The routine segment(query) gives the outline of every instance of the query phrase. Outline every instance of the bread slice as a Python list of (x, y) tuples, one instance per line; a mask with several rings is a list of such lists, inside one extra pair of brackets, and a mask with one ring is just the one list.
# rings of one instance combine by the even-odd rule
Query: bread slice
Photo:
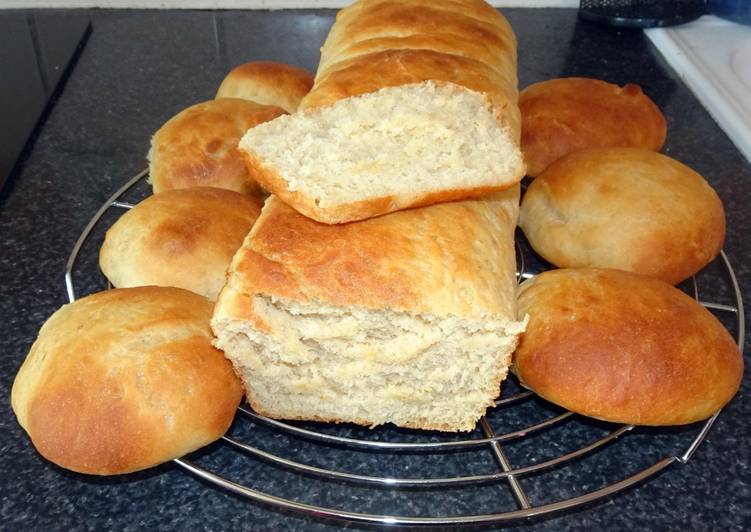
[(488, 198), (435, 205), (348, 224), (326, 225), (310, 220), (272, 196), (230, 267), (228, 283), (220, 295), (212, 321), (217, 347), (223, 350), (244, 382), (249, 403), (257, 412), (275, 418), (349, 422), (372, 426), (389, 422), (405, 427), (451, 431), (470, 431), (498, 395), (500, 382), (505, 378), (513, 350), (526, 322), (516, 320), (514, 231), (518, 207), (518, 187)]
[(362, 219), (408, 207), (486, 194), (515, 184), (524, 173), (520, 152), (510, 133), (499, 121), (486, 96), (454, 85), (427, 83), (390, 88), (357, 97), (338, 101), (332, 106), (300, 114), (287, 116), (249, 130), (240, 142), (239, 149), (244, 153), (248, 166), (264, 188), (273, 192), (307, 216), (325, 223), (337, 223)]

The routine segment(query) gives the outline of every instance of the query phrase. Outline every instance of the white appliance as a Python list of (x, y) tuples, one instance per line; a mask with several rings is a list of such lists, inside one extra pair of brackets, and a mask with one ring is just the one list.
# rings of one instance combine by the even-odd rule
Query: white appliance
[(644, 32), (679, 75), (697, 96), (705, 107), (747, 159), (751, 162), (751, 27), (724, 20), (714, 16), (706, 15), (690, 23), (673, 27), (649, 29)]

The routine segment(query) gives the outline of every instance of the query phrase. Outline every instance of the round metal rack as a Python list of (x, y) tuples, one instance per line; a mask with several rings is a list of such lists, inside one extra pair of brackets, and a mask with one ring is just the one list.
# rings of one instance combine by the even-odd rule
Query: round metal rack
[[(604, 497), (634, 485), (675, 464), (687, 464), (707, 436), (720, 411), (703, 423), (677, 428), (653, 429), (593, 421), (550, 404), (521, 387), (512, 375), (502, 384), (502, 396), (480, 421), (476, 432), (458, 435), (384, 427), (369, 429), (347, 425), (275, 421), (241, 406), (233, 428), (208, 450), (173, 461), (185, 470), (213, 484), (255, 501), (315, 516), (384, 525), (441, 525), (501, 523), (573, 508)], [(745, 318), (740, 289), (729, 259), (723, 251), (714, 265), (724, 286), (710, 290), (716, 296), (723, 295), (730, 303), (703, 300), (696, 277), (687, 288), (702, 305), (731, 320), (739, 348), (743, 350)], [(128, 181), (105, 202), (84, 229), (72, 251), (66, 267), (65, 283), (70, 301), (75, 300), (74, 272), (82, 248), (109, 209), (130, 209), (133, 205), (122, 198), (148, 175), (145, 170)], [(300, 497), (291, 498), (280, 495), (275, 478), (284, 476)], [(528, 278), (534, 275), (518, 245), (521, 254), (519, 278)], [(435, 476), (437, 469), (448, 474)], [(635, 455), (642, 459), (633, 464)]]

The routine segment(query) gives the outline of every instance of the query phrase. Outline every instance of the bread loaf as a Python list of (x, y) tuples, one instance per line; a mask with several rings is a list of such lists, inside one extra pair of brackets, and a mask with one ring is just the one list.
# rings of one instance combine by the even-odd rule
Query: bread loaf
[(99, 257), (100, 268), (115, 288), (152, 285), (180, 287), (215, 300), (226, 279), (226, 273), (232, 258), (260, 213), (262, 202), (259, 198), (213, 187), (194, 187), (180, 190), (171, 190), (149, 197), (124, 214), (107, 232)]
[(262, 61), (243, 63), (233, 69), (223, 80), (216, 94), (216, 98), (239, 98), (265, 105), (280, 107), (288, 113), (292, 113), (296, 111), (302, 98), (309, 92), (313, 84), (313, 75), (305, 70), (294, 66), (281, 63)]
[(519, 100), (523, 124), (521, 145), (529, 176), (538, 176), (553, 162), (569, 153), (583, 149), (599, 147), (634, 147), (658, 151), (665, 141), (667, 128), (665, 118), (651, 99), (636, 84), (627, 84), (623, 87), (596, 79), (574, 77), (548, 80), (528, 86), (521, 92)]
[(689, 423), (708, 418), (728, 402), (738, 389), (743, 372), (743, 360), (738, 347), (722, 324), (697, 302), (679, 290), (659, 280), (621, 271), (597, 269), (561, 269), (545, 272), (523, 283), (520, 288), (519, 312), (529, 314), (529, 323), (514, 357), (515, 370), (522, 382), (542, 397), (575, 412), (609, 421), (643, 425), (675, 425)]
[(257, 412), (275, 418), (349, 422), (373, 426), (389, 422), (405, 427), (449, 431), (470, 430), (497, 396), (524, 321), (516, 320), (514, 231), (518, 205), (518, 187), (485, 199), (448, 203), (403, 211), (351, 224), (323, 225), (303, 216), (273, 196), (269, 198), (256, 225), (233, 260), (227, 285), (220, 294), (212, 321), (217, 342), (244, 381), (249, 402)]
[(300, 104), (300, 112), (268, 123), (249, 131), (239, 144), (249, 168), (265, 188), (302, 213), (323, 223), (342, 223), (416, 206), (481, 195), (513, 186), (525, 173), (519, 147), (520, 117), (517, 105), (516, 42), (512, 29), (503, 16), (481, 0), (456, 0), (448, 2), (361, 0), (340, 12), (324, 45), (314, 87)]
[(235, 98), (223, 98), (193, 105), (179, 113), (164, 124), (153, 136), (148, 156), (150, 178), (154, 192), (200, 186), (218, 187), (246, 194), (261, 195), (262, 191), (236, 151), (238, 141), (248, 129), (284, 114), (284, 109)]
[(177, 288), (142, 287), (110, 290), (77, 300), (54, 313), (43, 326), (13, 384), (11, 399), (14, 413), (41, 455), (62, 467), (83, 473), (102, 475), (120, 474), (144, 469), (186, 454), (219, 438), (229, 427), (242, 395), (242, 387), (223, 354), (212, 346), (209, 324), (213, 304), (205, 298)]
[(633, 148), (600, 148), (575, 152), (553, 163), (529, 187), (521, 204), (520, 225), (534, 249), (547, 260), (560, 267), (591, 267), (620, 269), (653, 276), (676, 285), (700, 270), (717, 256), (723, 245), (725, 234), (725, 221), (723, 205), (714, 190), (700, 175), (674, 159), (652, 151)]

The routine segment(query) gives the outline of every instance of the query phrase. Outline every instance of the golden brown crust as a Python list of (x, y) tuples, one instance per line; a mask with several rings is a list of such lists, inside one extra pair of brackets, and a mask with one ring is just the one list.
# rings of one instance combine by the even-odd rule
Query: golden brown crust
[(515, 316), (515, 303), (508, 287), (515, 285), (515, 256), (513, 237), (518, 206), (518, 187), (483, 199), (438, 204), (348, 224), (332, 225), (321, 224), (302, 215), (273, 196), (268, 199), (260, 217), (233, 260), (228, 284), (220, 295), (214, 315), (250, 320), (253, 310), (248, 298), (257, 293), (304, 302), (315, 301), (340, 306), (355, 306), (373, 309), (392, 309), (443, 316), (448, 315), (483, 317), (493, 316), (511, 319)]
[(575, 152), (554, 163), (530, 185), (522, 202), (519, 224), (535, 250), (547, 260), (560, 267), (595, 267), (620, 269), (653, 276), (672, 284), (677, 284), (700, 270), (718, 255), (725, 239), (725, 220), (722, 202), (708, 183), (698, 174), (686, 166), (666, 156), (647, 150), (632, 148), (600, 148)]
[(236, 147), (241, 137), (250, 128), (284, 114), (284, 110), (278, 107), (268, 106), (236, 98), (222, 98), (193, 105), (179, 113), (164, 124), (154, 135), (149, 156), (150, 181), (155, 192), (199, 186), (207, 186), (223, 188), (246, 194), (258, 194), (262, 192), (236, 152)]
[(15, 380), (12, 392), (12, 405), (20, 424), (29, 434), (40, 454), (59, 465), (78, 472), (102, 475), (126, 473), (150, 467), (188, 453), (220, 437), (229, 426), (242, 395), (242, 386), (222, 353), (211, 345), (212, 337), (209, 327), (212, 305), (210, 301), (187, 291), (174, 288), (143, 287), (109, 290), (79, 300), (58, 310), (43, 326)]
[(484, 94), (497, 114), (501, 123), (508, 127), (512, 137), (519, 141), (521, 118), (516, 102), (517, 98), (515, 70), (508, 72), (506, 77), (483, 62), (471, 58), (425, 50), (400, 49), (377, 52), (342, 61), (336, 64), (336, 68), (317, 80), (314, 89), (301, 101), (300, 110), (309, 110), (330, 105), (341, 99), (374, 92), (386, 87), (393, 87), (421, 83), (427, 81), (450, 83)]
[(303, 100), (300, 109), (310, 109), (330, 104), (339, 99), (375, 91), (382, 88), (422, 82), (427, 80), (449, 82), (486, 94), (499, 112), (499, 119), (510, 128), (512, 136), (518, 140), (521, 121), (517, 105), (516, 39), (511, 26), (499, 12), (480, 0), (463, 0), (436, 2), (424, 0), (361, 0), (340, 11), (321, 51), (321, 60), (313, 89)]
[(707, 418), (727, 403), (737, 391), (743, 371), (743, 361), (737, 346), (721, 323), (708, 311), (682, 292), (659, 280), (616, 270), (566, 269), (546, 272), (522, 284), (520, 289), (519, 313), (529, 313), (530, 321), (515, 354), (516, 372), (522, 381), (542, 397), (573, 411), (604, 420), (641, 425), (673, 425), (689, 423)]
[(124, 214), (107, 232), (100, 254), (99, 261), (102, 271), (114, 286), (119, 288), (148, 285), (172, 286), (186, 289), (214, 300), (225, 283), (227, 269), (234, 254), (239, 248), (261, 211), (262, 201), (258, 198), (214, 187), (195, 187), (187, 189), (171, 190), (149, 197)]
[[(397, 39), (389, 49), (406, 48), (397, 40), (418, 38), (407, 48), (431, 50), (483, 60), (493, 67), (507, 66), (510, 59), (515, 66), (515, 37), (506, 19), (496, 10), (482, 0), (468, 0), (435, 2), (427, 0), (368, 0), (355, 3), (337, 13), (336, 21), (321, 51), (320, 73), (329, 69), (332, 65), (353, 52), (352, 46), (364, 45), (367, 50), (380, 39)], [(375, 45), (381, 50), (388, 49), (380, 45)]]
[(243, 63), (236, 67), (224, 78), (216, 94), (216, 98), (239, 98), (261, 104), (279, 107), (290, 113), (295, 112), (301, 100), (310, 90), (313, 84), (313, 74), (301, 68), (281, 63), (261, 61)]
[(589, 78), (561, 78), (540, 82), (529, 86), (520, 93), (519, 102), (522, 118), (522, 131), (521, 144), (529, 176), (538, 176), (548, 165), (569, 153), (582, 149), (600, 147), (634, 147), (658, 151), (664, 143), (667, 129), (666, 120), (654, 102), (636, 84), (627, 84), (623, 87), (603, 81)]

